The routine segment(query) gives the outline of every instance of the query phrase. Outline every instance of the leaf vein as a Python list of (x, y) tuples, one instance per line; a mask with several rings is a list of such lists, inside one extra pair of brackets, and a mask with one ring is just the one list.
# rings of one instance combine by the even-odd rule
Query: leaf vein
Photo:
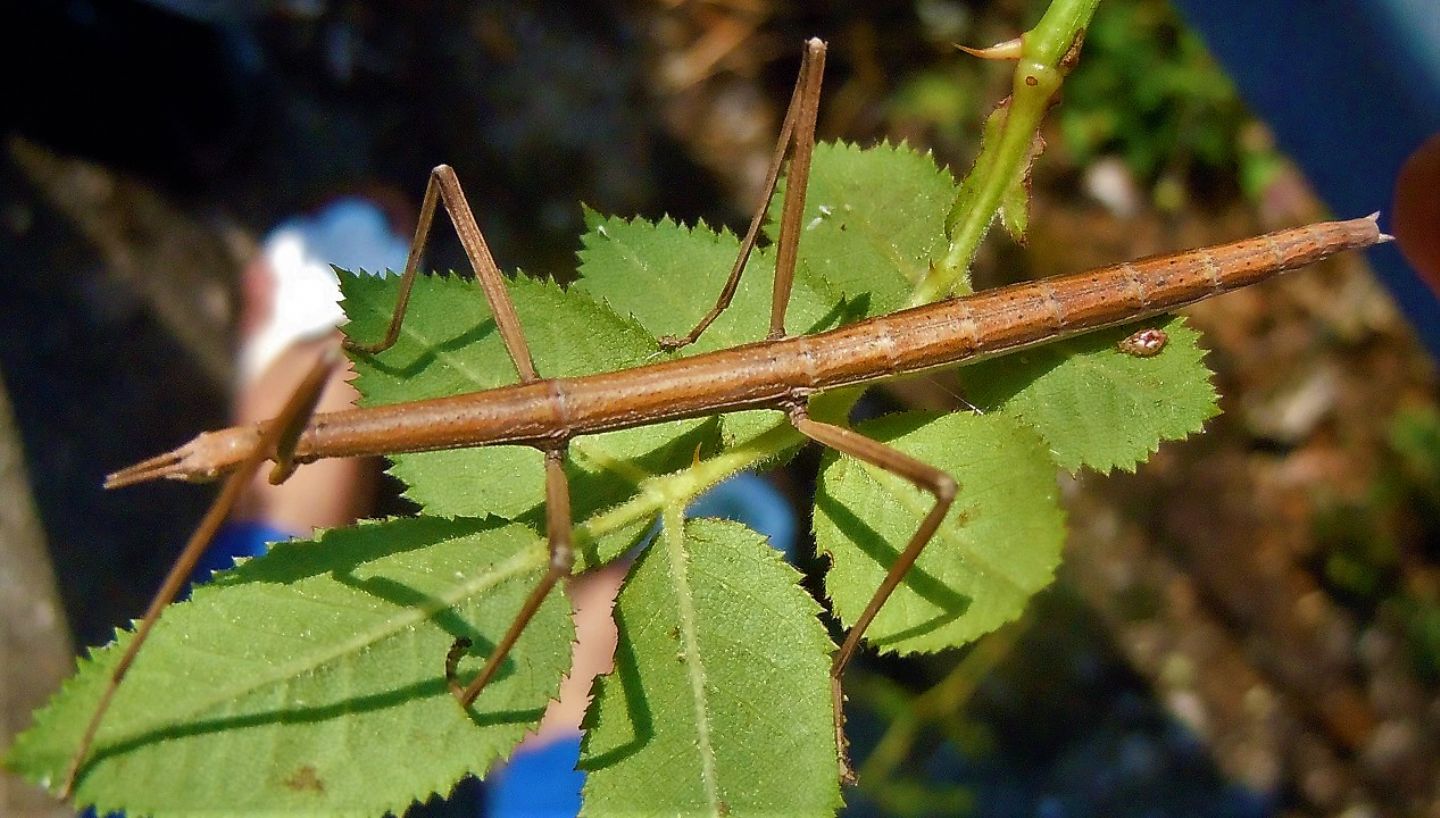
[(686, 540), (683, 507), (671, 504), (665, 511), (663, 536), (665, 544), (665, 552), (671, 564), (684, 653), (686, 657), (685, 667), (691, 690), (695, 710), (697, 748), (700, 755), (702, 784), (711, 814), (718, 816), (722, 813), (715, 772), (715, 753), (711, 736), (705, 673), (699, 649), (698, 620), (689, 579), (689, 563), (685, 548)]

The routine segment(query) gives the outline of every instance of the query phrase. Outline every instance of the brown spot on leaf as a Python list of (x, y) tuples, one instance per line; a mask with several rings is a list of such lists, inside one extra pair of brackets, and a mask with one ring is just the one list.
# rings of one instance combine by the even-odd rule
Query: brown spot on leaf
[(286, 787), (297, 792), (306, 792), (323, 793), (325, 789), (324, 782), (318, 777), (316, 769), (310, 765), (302, 765), (288, 778), (283, 782)]

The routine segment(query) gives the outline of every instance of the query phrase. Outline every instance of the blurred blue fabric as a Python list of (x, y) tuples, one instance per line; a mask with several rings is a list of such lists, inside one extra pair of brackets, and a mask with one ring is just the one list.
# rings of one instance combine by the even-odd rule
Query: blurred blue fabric
[(580, 752), (580, 737), (578, 733), (573, 736), (555, 740), (538, 747), (523, 747), (505, 764), (491, 773), (485, 781), (485, 807), (482, 814), (488, 818), (572, 818), (579, 813), (584, 774), (576, 769)]
[[(1440, 4), (1433, 0), (1292, 0), (1277, 2), (1246, 0), (1174, 0), (1185, 19), (1201, 35), (1249, 104), (1270, 125), (1280, 148), (1302, 167), (1316, 191), (1338, 217), (1349, 218), (1390, 209), (1397, 175), (1406, 157), (1440, 129)], [(1440, 303), (1391, 242), (1368, 250), (1371, 264), (1433, 356), (1440, 356)]]
[(403, 270), (409, 251), (409, 241), (393, 231), (382, 210), (372, 201), (363, 197), (345, 196), (331, 201), (315, 213), (294, 217), (276, 226), (270, 235), (293, 231), (302, 237), (309, 255), (322, 260), (326, 264), (352, 271), (365, 270), (373, 273), (388, 270), (396, 271)]
[(738, 521), (767, 537), (772, 547), (784, 553), (787, 560), (793, 561), (797, 544), (797, 523), (792, 506), (765, 478), (750, 472), (741, 472), (701, 496), (686, 511), (686, 517), (713, 517)]
[(213, 572), (229, 569), (237, 558), (251, 558), (265, 554), (271, 543), (282, 542), (297, 537), (294, 533), (261, 522), (232, 520), (226, 522), (220, 529), (209, 547), (197, 563), (190, 576), (191, 585), (201, 584), (209, 580)]

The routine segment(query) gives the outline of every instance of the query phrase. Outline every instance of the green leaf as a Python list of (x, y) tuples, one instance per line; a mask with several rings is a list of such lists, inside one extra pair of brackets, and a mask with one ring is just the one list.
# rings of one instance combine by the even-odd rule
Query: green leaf
[[(396, 346), (377, 356), (357, 355), (355, 383), (367, 406), (477, 391), (515, 383), (519, 379), (477, 284), (454, 277), (420, 276), (416, 281), (407, 318)], [(639, 366), (660, 358), (654, 338), (643, 328), (580, 292), (564, 292), (554, 284), (518, 275), (508, 286), (538, 370), (544, 377), (567, 377)], [(391, 472), (408, 486), (404, 495), (435, 516), (491, 514), (509, 519), (540, 519), (544, 498), (543, 456), (526, 447), (482, 447), (394, 456)], [(713, 450), (718, 444), (718, 424), (710, 418), (672, 422), (577, 439), (571, 444), (569, 464), (577, 520), (625, 499), (646, 476), (673, 471), (689, 462), (698, 450)], [(397, 279), (342, 275), (349, 336), (364, 340), (381, 337), (394, 304)], [(646, 528), (640, 525), (615, 536), (638, 537)]]
[[(1048, 442), (1056, 463), (1072, 472), (1084, 465), (1103, 472), (1118, 468), (1132, 470), (1166, 439), (1180, 439), (1201, 430), (1205, 421), (1218, 414), (1217, 396), (1204, 363), (1197, 333), (1177, 317), (1151, 319), (1140, 324), (1099, 332), (977, 363), (962, 370), (967, 397), (983, 411), (998, 411), (1036, 429)], [(1152, 357), (1137, 357), (1120, 351), (1116, 344), (1138, 329), (1158, 326), (1169, 338), (1161, 353)]]
[(1022, 245), (1026, 245), (1031, 193), (1031, 173), (1035, 159), (1044, 149), (1044, 139), (1038, 136), (1033, 140), (1030, 156), (1016, 175), (1002, 198), (999, 211), (1001, 223), (1014, 241)]
[[(684, 336), (705, 315), (721, 292), (739, 250), (739, 238), (728, 231), (716, 232), (703, 223), (691, 228), (663, 218), (659, 223), (602, 216), (591, 211), (586, 214), (587, 229), (579, 252), (581, 277), (570, 290), (583, 292), (621, 314), (627, 315), (654, 338), (666, 335)], [(730, 307), (682, 354), (690, 355), (765, 340), (769, 327), (774, 271), (774, 255), (764, 248), (753, 253)], [(839, 295), (811, 277), (799, 276), (795, 281), (787, 314), (787, 330), (799, 334), (814, 333), (837, 326), (846, 315), (838, 309)]]
[(800, 578), (758, 534), (732, 522), (693, 520), (666, 531), (637, 562), (615, 608), (620, 634), (614, 673), (598, 681), (582, 747), (581, 767), (589, 772), (583, 794), (585, 815), (831, 815), (840, 805), (829, 675), (831, 643), (817, 620), (818, 606), (797, 584)]
[[(686, 335), (716, 302), (739, 250), (739, 238), (727, 231), (717, 233), (702, 223), (692, 229), (665, 219), (656, 224), (640, 219), (606, 218), (590, 210), (579, 256), (581, 278), (570, 290), (583, 292), (638, 323), (653, 337)], [(774, 255), (767, 247), (753, 252), (730, 307), (691, 345), (680, 350), (683, 356), (765, 340), (769, 328), (774, 272)], [(797, 275), (787, 313), (787, 329), (793, 333), (818, 333), (860, 316), (827, 285), (804, 273)], [(785, 421), (773, 411), (732, 412), (720, 420), (727, 445), (752, 438)]]
[[(443, 661), (455, 637), (468, 636), (477, 647), (495, 644), (547, 565), (546, 549), (529, 527), (492, 521), (418, 518), (369, 523), (325, 533), (315, 542), (287, 542), (197, 588), (192, 599), (167, 609), (116, 695), (78, 784), (76, 806), (95, 805), (100, 813), (123, 809), (131, 816), (294, 814), (370, 815), (400, 810), (413, 801), (449, 791), (462, 776), (482, 773), (510, 750), (539, 719), (569, 664), (573, 629), (562, 594), (547, 599), (492, 684), (465, 713), (446, 689)], [(6, 764), (41, 782), (58, 783), (129, 632), (93, 653), (18, 740)], [(476, 672), (478, 658), (461, 662), (461, 677)]]
[[(911, 288), (926, 275), (934, 258), (945, 249), (944, 221), (947, 208), (956, 195), (956, 186), (949, 172), (937, 166), (932, 157), (903, 145), (882, 144), (868, 149), (842, 142), (818, 144), (815, 149), (802, 224), (797, 274), (828, 282), (831, 287), (853, 299), (869, 294), (864, 304), (866, 317), (888, 313), (904, 307)], [(770, 203), (768, 233), (775, 239), (784, 188), (783, 182)], [(959, 291), (968, 292), (968, 283)]]
[[(884, 650), (908, 653), (962, 645), (1019, 616), (1031, 596), (1051, 581), (1064, 539), (1063, 513), (1058, 506), (1054, 467), (1039, 436), (1006, 416), (907, 412), (861, 424), (856, 430), (950, 474), (961, 486), (951, 510), (918, 560), (867, 630), (866, 641)], [(818, 549), (833, 561), (826, 579), (827, 591), (841, 620), (849, 625), (856, 620), (936, 499), (890, 471), (828, 451), (817, 490), (814, 524)]]

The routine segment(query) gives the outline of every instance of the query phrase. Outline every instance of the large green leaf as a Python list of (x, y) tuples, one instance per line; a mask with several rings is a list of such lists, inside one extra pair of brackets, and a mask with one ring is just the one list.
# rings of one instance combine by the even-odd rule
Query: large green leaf
[[(1205, 421), (1218, 414), (1217, 396), (1204, 363), (1198, 334), (1179, 317), (1153, 319), (1139, 324), (1095, 333), (978, 363), (962, 370), (967, 397), (983, 411), (1000, 411), (1036, 429), (1048, 442), (1056, 462), (1071, 472), (1085, 466), (1104, 472), (1116, 468), (1132, 470), (1166, 439), (1179, 439), (1201, 430)], [(1139, 328), (1163, 329), (1169, 340), (1159, 354), (1142, 358), (1121, 351), (1116, 344)]]
[[(166, 611), (119, 689), (77, 786), (76, 804), (139, 815), (379, 814), (448, 790), (466, 774), (480, 774), (508, 752), (538, 720), (569, 664), (573, 629), (565, 600), (557, 593), (543, 605), (496, 678), (466, 714), (445, 687), (444, 660), (454, 638), (465, 636), (481, 649), (495, 644), (546, 566), (546, 550), (528, 527), (491, 521), (419, 518), (366, 524), (325, 533), (317, 541), (280, 543), (267, 555), (241, 564)], [(129, 632), (88, 658), (12, 748), (7, 764), (37, 781), (58, 783)], [(463, 661), (461, 675), (475, 672), (479, 658)]]
[(581, 766), (589, 772), (583, 794), (585, 815), (831, 815), (840, 804), (829, 675), (831, 644), (817, 620), (818, 606), (797, 584), (799, 577), (758, 534), (730, 521), (692, 520), (677, 528), (669, 527), (639, 560), (619, 598), (615, 612), (620, 633), (614, 673), (598, 681), (583, 746)]
[[(962, 645), (1017, 617), (1031, 596), (1051, 581), (1064, 539), (1063, 514), (1058, 505), (1054, 466), (1041, 439), (1031, 430), (1002, 415), (909, 413), (888, 416), (859, 426), (858, 431), (951, 474), (961, 485), (952, 508), (922, 555), (868, 629), (865, 640), (883, 650), (902, 652), (929, 651)], [(825, 585), (838, 615), (847, 625), (855, 621), (935, 501), (934, 496), (878, 466), (828, 453), (817, 490), (814, 524), (818, 548), (833, 560)]]

